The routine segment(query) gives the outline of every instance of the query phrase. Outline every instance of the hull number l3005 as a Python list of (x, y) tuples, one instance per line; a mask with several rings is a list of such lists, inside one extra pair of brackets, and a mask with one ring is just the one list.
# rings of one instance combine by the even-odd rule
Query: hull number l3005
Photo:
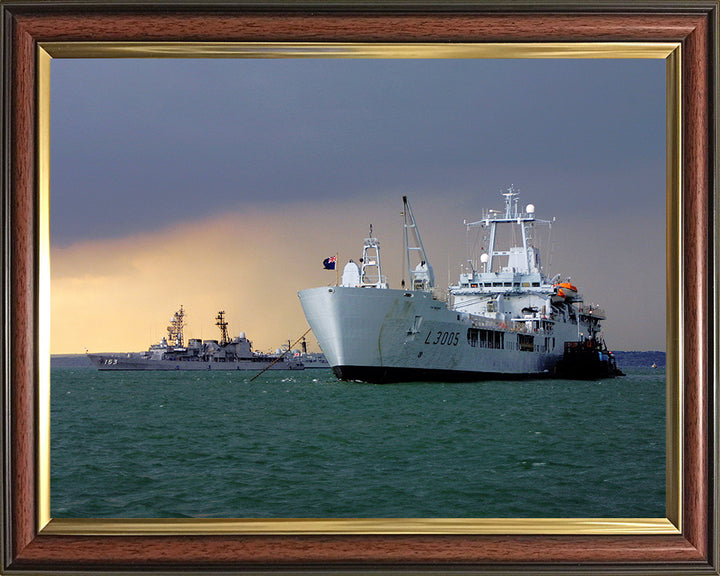
[(424, 343), (426, 344), (439, 345), (457, 346), (459, 342), (460, 332), (436, 331), (429, 331)]

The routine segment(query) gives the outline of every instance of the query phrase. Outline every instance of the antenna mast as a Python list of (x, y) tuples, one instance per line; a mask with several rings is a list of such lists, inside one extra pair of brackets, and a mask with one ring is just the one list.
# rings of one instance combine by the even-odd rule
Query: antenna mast
[(168, 336), (167, 338), (170, 345), (181, 347), (183, 346), (184, 311), (182, 304), (180, 309), (174, 314), (170, 321), (170, 325), (167, 328)]
[(225, 311), (219, 311), (216, 320), (217, 320), (216, 325), (220, 328), (221, 332), (221, 345), (225, 345), (229, 343), (230, 339), (228, 333), (228, 322), (224, 319)]
[(360, 284), (365, 287), (387, 288), (387, 283), (385, 278), (382, 273), (382, 269), (380, 259), (380, 244), (377, 238), (374, 237), (372, 224), (370, 224), (369, 238), (365, 238), (363, 245), (363, 253), (360, 274)]

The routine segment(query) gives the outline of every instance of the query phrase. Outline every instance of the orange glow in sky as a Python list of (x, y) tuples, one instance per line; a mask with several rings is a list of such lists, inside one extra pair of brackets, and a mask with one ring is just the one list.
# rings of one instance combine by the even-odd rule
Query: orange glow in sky
[[(244, 331), (257, 351), (275, 350), (289, 339), (294, 342), (308, 329), (297, 295), (299, 289), (335, 283), (336, 273), (322, 269), (322, 259), (339, 251), (341, 265), (351, 257), (358, 258), (368, 225), (355, 223), (349, 228), (347, 215), (363, 212), (357, 203), (346, 203), (334, 212), (318, 212), (316, 207), (284, 207), (275, 211), (238, 213), (160, 229), (156, 232), (119, 239), (77, 243), (63, 248), (51, 248), (51, 353), (124, 352), (143, 350), (165, 336), (169, 318), (182, 305), (186, 312), (185, 338), (219, 339), (220, 333), (214, 321), (218, 311), (225, 310), (231, 335)], [(396, 222), (378, 228), (381, 218), (375, 218), (377, 232), (399, 241), (399, 204), (391, 216)], [(307, 339), (310, 350), (319, 350), (311, 333)], [(387, 255), (388, 269), (392, 268), (392, 256)], [(398, 246), (392, 246), (393, 255), (399, 255)]]

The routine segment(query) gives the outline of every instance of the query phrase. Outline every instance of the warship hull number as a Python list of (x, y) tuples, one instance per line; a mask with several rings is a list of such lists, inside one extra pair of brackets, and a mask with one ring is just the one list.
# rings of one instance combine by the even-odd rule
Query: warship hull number
[(460, 332), (438, 331), (429, 331), (424, 343), (427, 344), (438, 345), (457, 346), (459, 342)]

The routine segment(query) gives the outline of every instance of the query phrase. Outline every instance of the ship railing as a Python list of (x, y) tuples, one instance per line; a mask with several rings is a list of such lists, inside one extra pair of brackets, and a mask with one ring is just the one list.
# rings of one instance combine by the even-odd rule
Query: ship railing
[(591, 304), (587, 305), (581, 304), (577, 307), (580, 314), (590, 315), (603, 319), (607, 316), (606, 315), (605, 310), (596, 305)]
[(490, 328), (501, 329), (503, 323), (495, 319), (478, 316), (470, 314), (469, 316), (470, 318), (472, 327), (477, 327)]
[(524, 324), (520, 326), (514, 326), (512, 329), (513, 332), (524, 334), (531, 334), (535, 335), (535, 334), (539, 335), (552, 334), (552, 332), (541, 328), (530, 328)]
[(525, 334), (552, 334), (553, 332), (542, 328), (528, 327), (527, 322), (538, 319), (512, 319), (510, 326), (503, 321), (469, 314), (472, 327), (477, 328), (487, 328)]
[(356, 286), (361, 287), (371, 287), (388, 288), (388, 280), (386, 275), (374, 276), (367, 275), (365, 280), (360, 282), (361, 283)]

